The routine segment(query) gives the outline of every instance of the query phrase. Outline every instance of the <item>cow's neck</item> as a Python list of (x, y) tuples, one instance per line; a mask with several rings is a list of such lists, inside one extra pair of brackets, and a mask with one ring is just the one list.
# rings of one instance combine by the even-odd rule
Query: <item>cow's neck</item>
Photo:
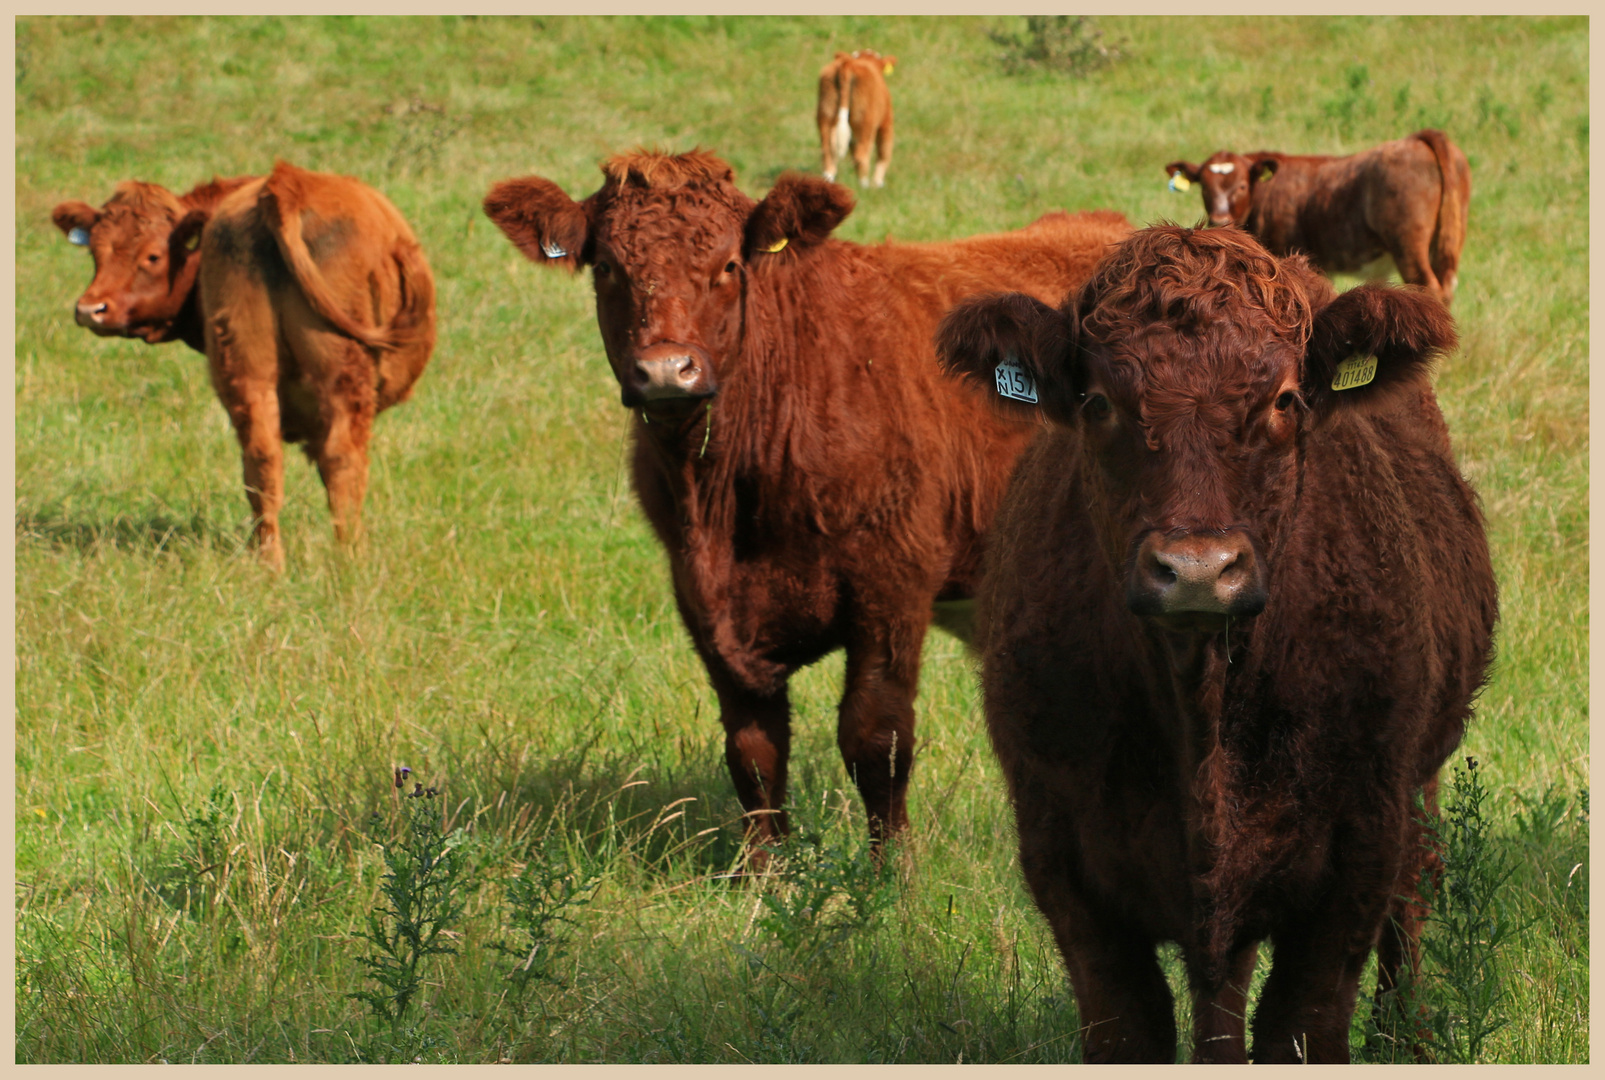
[(204, 330), (204, 322), (200, 308), (199, 296), (200, 292), (197, 275), (189, 290), (178, 314), (170, 325), (164, 341), (180, 340), (196, 351), (205, 354)]

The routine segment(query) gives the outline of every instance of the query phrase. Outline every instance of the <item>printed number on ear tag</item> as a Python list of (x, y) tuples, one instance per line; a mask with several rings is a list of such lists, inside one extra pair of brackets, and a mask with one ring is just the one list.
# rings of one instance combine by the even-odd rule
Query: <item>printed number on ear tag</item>
[(1190, 188), (1191, 184), (1187, 177), (1179, 172), (1171, 175), (1169, 182), (1169, 189), (1174, 192), (1185, 192)]
[(1038, 402), (1037, 390), (1033, 378), (1018, 363), (1013, 357), (1006, 357), (995, 369), (996, 389), (1001, 396), (1034, 404)]
[(1360, 387), (1373, 381), (1377, 370), (1377, 357), (1355, 355), (1345, 360), (1337, 365), (1331, 386), (1333, 390), (1340, 391)]
[(78, 246), (88, 246), (90, 239), (89, 231), (81, 227), (73, 227), (68, 234), (68, 239), (70, 243)]
[(565, 249), (558, 245), (549, 241), (542, 241), (541, 246), (544, 255), (550, 259), (556, 259), (564, 257), (568, 254)]

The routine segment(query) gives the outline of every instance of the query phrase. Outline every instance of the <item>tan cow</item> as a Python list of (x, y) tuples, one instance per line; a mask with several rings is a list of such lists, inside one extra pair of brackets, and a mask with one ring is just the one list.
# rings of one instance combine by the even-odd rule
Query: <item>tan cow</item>
[(98, 335), (136, 337), (152, 344), (178, 339), (207, 355), (213, 385), (235, 428), (243, 453), (246, 492), (256, 519), (255, 535), (263, 560), (278, 570), (285, 564), (278, 519), (283, 500), (283, 442), (302, 443), (325, 485), (337, 535), (347, 542), (357, 537), (368, 472), (367, 447), (375, 414), (408, 397), (431, 353), (435, 338), (434, 284), (423, 252), (406, 222), (387, 198), (351, 177), (309, 172), (280, 161), (269, 176), (213, 180), (180, 197), (158, 185), (134, 181), (119, 184), (112, 198), (99, 209), (77, 201), (57, 205), (52, 219), (73, 243), (90, 247), (96, 275), (76, 305), (76, 321)]
[(871, 146), (873, 142), (877, 160), (873, 175), (873, 186), (883, 188), (893, 146), (893, 122), (891, 102), (884, 76), (891, 74), (896, 59), (866, 48), (849, 53), (840, 52), (821, 70), (817, 111), (825, 179), (834, 182), (839, 161), (851, 152), (860, 186), (869, 184)]

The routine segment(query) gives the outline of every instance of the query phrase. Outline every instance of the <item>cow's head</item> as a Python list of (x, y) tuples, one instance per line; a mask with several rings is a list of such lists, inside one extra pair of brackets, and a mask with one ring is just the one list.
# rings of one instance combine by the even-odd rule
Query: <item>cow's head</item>
[(1200, 186), (1209, 223), (1214, 226), (1243, 225), (1253, 204), (1258, 186), (1271, 180), (1278, 166), (1277, 156), (1266, 154), (1242, 155), (1220, 150), (1199, 167), (1184, 161), (1173, 162), (1165, 167), (1173, 188), (1184, 187), (1178, 184), (1177, 177)]
[[(1366, 284), (1340, 296), (1302, 257), (1276, 259), (1240, 230), (1189, 230), (1167, 224), (1136, 232), (1100, 263), (1092, 278), (1057, 311), (1018, 293), (968, 300), (950, 313), (938, 333), (938, 348), (947, 367), (993, 386), (998, 364), (1014, 364), (1035, 380), (1042, 413), (1074, 433), (1095, 531), (1111, 567), (1122, 576), (1128, 609), (1173, 631), (1218, 632), (1230, 618), (1255, 616), (1268, 602), (1273, 557), (1297, 490), (1305, 431), (1393, 392), (1420, 392), (1431, 356), (1455, 344), (1453, 322), (1437, 300), (1417, 290)], [(1371, 381), (1360, 383), (1350, 357), (1376, 357)]]
[(175, 325), (195, 285), (200, 259), (196, 249), (211, 206), (195, 204), (156, 184), (128, 181), (118, 185), (112, 198), (98, 210), (76, 200), (59, 204), (52, 212), (53, 221), (72, 243), (88, 247), (95, 263), (95, 277), (75, 305), (75, 321), (101, 336), (138, 337), (151, 344), (171, 340), (180, 333)]
[(764, 260), (796, 260), (821, 243), (853, 207), (849, 190), (808, 175), (784, 174), (760, 203), (736, 189), (732, 168), (712, 154), (696, 151), (680, 155), (639, 152), (610, 159), (602, 168), (606, 179), (600, 190), (578, 204), (549, 180), (531, 176), (497, 183), (485, 200), (484, 211), (531, 261), (568, 267), (592, 266), (599, 327), (624, 405), (657, 414), (682, 415), (716, 393), (740, 350), (745, 329), (744, 308), (750, 275)]

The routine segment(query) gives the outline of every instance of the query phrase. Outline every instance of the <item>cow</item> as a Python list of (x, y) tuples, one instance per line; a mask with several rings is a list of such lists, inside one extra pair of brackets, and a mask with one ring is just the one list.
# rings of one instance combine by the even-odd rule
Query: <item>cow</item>
[(1276, 256), (1303, 252), (1323, 271), (1381, 276), (1380, 259), (1389, 255), (1404, 281), (1433, 291), (1447, 306), (1452, 302), (1466, 230), (1471, 187), (1469, 166), (1463, 152), (1437, 130), (1427, 129), (1350, 156), (1295, 156), (1263, 151), (1246, 156), (1221, 150), (1199, 166), (1176, 160), (1165, 167), (1176, 190), (1198, 183), (1211, 225), (1238, 225), (1252, 234)]
[(990, 532), (975, 613), (987, 727), (1013, 802), (1023, 876), (1057, 940), (1076, 995), (1087, 1061), (1173, 1061), (1176, 1045), (1172, 998), (1154, 952), (1158, 942), (1178, 943), (1191, 987), (1195, 1061), (1243, 1062), (1247, 997), (1259, 941), (1270, 939), (1275, 955), (1253, 1019), (1256, 1061), (1345, 1061), (1358, 981), (1372, 948), (1379, 952), (1379, 990), (1392, 991), (1419, 960), (1418, 877), (1439, 864), (1424, 846), (1416, 799), (1434, 813), (1438, 769), (1459, 742), (1490, 662), (1497, 595), (1477, 497), (1460, 474), (1430, 383), (1430, 362), (1457, 341), (1446, 309), (1420, 290), (1367, 282), (1339, 296), (1301, 255), (1277, 259), (1241, 230), (1161, 226), (1133, 233), (1058, 310), (1018, 293), (971, 300), (952, 311), (938, 332), (943, 363), (967, 378), (1029, 389), (1050, 429), (1023, 454)]
[(860, 187), (870, 184), (870, 160), (872, 143), (876, 158), (872, 185), (883, 188), (893, 146), (893, 119), (891, 98), (884, 78), (892, 73), (897, 58), (884, 56), (869, 48), (839, 53), (821, 70), (816, 115), (820, 136), (824, 179), (835, 181), (839, 161), (851, 152)]
[(600, 335), (624, 405), (634, 412), (633, 482), (641, 507), (666, 551), (677, 607), (719, 702), (728, 765), (747, 823), (747, 867), (760, 870), (784, 833), (790, 729), (787, 683), (793, 673), (838, 648), (846, 650), (846, 677), (838, 715), (838, 749), (865, 803), (874, 848), (907, 823), (906, 792), (915, 752), (914, 707), (923, 638), (933, 614), (962, 637), (985, 529), (1016, 457), (1037, 428), (996, 414), (981, 395), (941, 374), (930, 341), (942, 312), (968, 295), (1005, 288), (1052, 299), (1079, 282), (1131, 225), (1116, 212), (1050, 213), (1020, 231), (945, 242), (859, 245), (830, 237), (855, 203), (849, 190), (816, 177), (786, 172), (760, 202), (738, 190), (731, 167), (709, 152), (677, 154), (636, 151), (606, 161), (603, 187), (580, 203), (537, 175), (500, 182), (486, 196), (484, 210), (523, 254), (540, 265), (592, 270)]
[(180, 196), (159, 185), (127, 180), (100, 209), (73, 200), (54, 207), (53, 220), (72, 242), (91, 249), (95, 277), (75, 305), (75, 321), (97, 335), (139, 338), (150, 344), (179, 340), (207, 356), (212, 383), (241, 444), (246, 493), (255, 518), (254, 537), (262, 561), (278, 571), (285, 566), (278, 519), (283, 500), (283, 442), (301, 443), (323, 479), (337, 537), (346, 544), (357, 539), (368, 473), (368, 443), (375, 414), (407, 398), (430, 357), (435, 338), (435, 287), (423, 250), (403, 217), (385, 197), (354, 178), (310, 172), (278, 160), (269, 176), (214, 179)]

